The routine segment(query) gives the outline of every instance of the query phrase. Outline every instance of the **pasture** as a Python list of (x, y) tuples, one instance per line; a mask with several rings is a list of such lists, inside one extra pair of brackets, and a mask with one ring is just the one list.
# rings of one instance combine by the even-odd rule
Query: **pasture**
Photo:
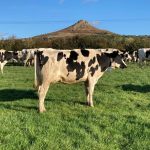
[(82, 150), (131, 150), (129, 149), (138, 150), (146, 150), (150, 149), (150, 66), (144, 66), (143, 68), (139, 68), (136, 64), (129, 64), (127, 69), (122, 70), (120, 69), (113, 70), (112, 72), (106, 72), (98, 82), (95, 88), (94, 95), (94, 109), (85, 105), (86, 98), (83, 83), (69, 85), (65, 84), (56, 84), (51, 86), (46, 97), (45, 104), (47, 111), (42, 114), (37, 113), (37, 109), (38, 99), (36, 91), (33, 89), (34, 71), (33, 67), (11, 66), (6, 66), (4, 69), (4, 75), (0, 75), (0, 124), (1, 128), (0, 133), (0, 149), (3, 150), (75, 150), (73, 149)]

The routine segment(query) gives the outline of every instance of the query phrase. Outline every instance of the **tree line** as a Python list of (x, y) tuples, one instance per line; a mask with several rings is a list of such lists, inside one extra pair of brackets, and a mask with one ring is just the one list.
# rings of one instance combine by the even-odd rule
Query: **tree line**
[(49, 47), (57, 49), (65, 49), (84, 48), (115, 48), (119, 49), (123, 51), (134, 51), (140, 48), (149, 47), (150, 47), (150, 36), (135, 36), (115, 35), (85, 35), (87, 36), (79, 35), (75, 35), (77, 36), (68, 37), (50, 38), (42, 36), (43, 37), (38, 37), (22, 39), (18, 39), (14, 36), (10, 37), (7, 39), (1, 39), (0, 42), (0, 49), (4, 49), (10, 51), (16, 51), (28, 48), (49, 48)]

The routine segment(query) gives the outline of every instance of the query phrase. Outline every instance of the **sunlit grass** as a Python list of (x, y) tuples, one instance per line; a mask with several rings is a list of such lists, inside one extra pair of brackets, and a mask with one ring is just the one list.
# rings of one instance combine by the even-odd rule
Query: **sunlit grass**
[(150, 72), (150, 67), (146, 66), (140, 69), (136, 64), (130, 64), (128, 68), (123, 70), (119, 69), (110, 72), (106, 72), (102, 78), (98, 82), (95, 88), (94, 97), (94, 108), (87, 107), (84, 102), (86, 101), (83, 83), (69, 85), (65, 84), (59, 84), (51, 85), (47, 94), (45, 104), (47, 111), (40, 115), (37, 110), (38, 99), (37, 94), (32, 87), (33, 87), (34, 73), (34, 69), (20, 66), (7, 66), (4, 69), (4, 76), (0, 75), (0, 123), (1, 127), (0, 134), (0, 149), (5, 150), (24, 150), (28, 149), (33, 150), (74, 150), (72, 149), (91, 150), (130, 150), (128, 149), (146, 150), (150, 149)]

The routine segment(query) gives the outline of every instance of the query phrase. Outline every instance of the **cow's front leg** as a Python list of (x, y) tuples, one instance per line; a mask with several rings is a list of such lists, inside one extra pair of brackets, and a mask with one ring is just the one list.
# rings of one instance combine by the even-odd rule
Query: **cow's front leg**
[(89, 104), (88, 105), (92, 107), (94, 107), (93, 102), (93, 95), (95, 84), (96, 83), (89, 83)]
[(90, 77), (88, 80), (88, 84), (87, 88), (88, 92), (88, 97), (87, 101), (89, 106), (94, 107), (93, 102), (93, 95), (95, 84), (96, 83), (94, 79), (93, 81)]
[(40, 86), (39, 87), (38, 93), (39, 97), (39, 112), (41, 113), (45, 111), (46, 111), (44, 104), (45, 97), (49, 87), (50, 86), (46, 84), (45, 86), (44, 84)]
[(86, 97), (87, 101), (87, 105), (89, 105), (89, 85), (88, 81), (86, 81), (84, 82), (85, 88)]

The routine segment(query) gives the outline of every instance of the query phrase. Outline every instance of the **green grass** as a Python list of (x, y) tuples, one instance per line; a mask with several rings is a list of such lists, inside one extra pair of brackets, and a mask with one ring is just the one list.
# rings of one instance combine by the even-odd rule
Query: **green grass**
[(37, 94), (32, 87), (33, 87), (34, 73), (34, 69), (29, 67), (29, 68), (18, 66), (6, 66), (4, 69), (4, 75), (0, 75), (0, 149), (3, 150), (75, 150), (73, 149), (82, 150), (150, 150), (150, 67), (146, 66), (141, 69), (135, 64), (130, 64), (128, 68), (123, 70), (119, 69), (110, 72), (106, 72), (102, 78), (98, 82), (95, 88), (94, 97), (94, 103), (95, 107), (91, 108), (85, 105), (86, 100), (85, 96), (83, 83), (69, 85), (65, 84), (57, 84), (51, 85), (47, 94), (45, 104), (47, 111), (40, 115), (37, 110), (38, 99)]

